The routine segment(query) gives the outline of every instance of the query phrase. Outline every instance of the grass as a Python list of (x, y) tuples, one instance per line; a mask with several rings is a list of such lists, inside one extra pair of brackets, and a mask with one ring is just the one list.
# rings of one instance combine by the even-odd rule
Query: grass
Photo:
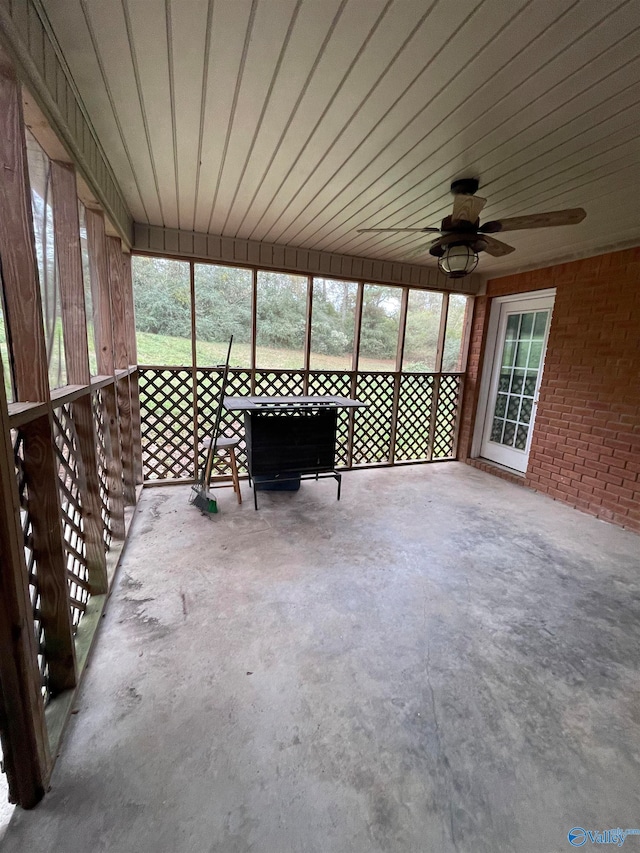
[[(137, 332), (138, 363), (146, 365), (181, 366), (191, 366), (191, 339)], [(257, 367), (265, 369), (279, 369), (302, 370), (304, 361), (303, 351), (258, 346), (256, 355)], [(228, 342), (212, 342), (198, 341), (196, 345), (196, 358), (198, 367), (208, 367), (223, 364), (226, 357)], [(351, 354), (334, 356), (311, 352), (311, 369), (327, 371), (347, 371), (351, 369)], [(246, 367), (250, 364), (250, 348), (248, 343), (233, 343), (231, 357), (231, 367)], [(376, 359), (360, 356), (360, 370), (383, 371), (394, 371), (396, 362), (391, 359)]]

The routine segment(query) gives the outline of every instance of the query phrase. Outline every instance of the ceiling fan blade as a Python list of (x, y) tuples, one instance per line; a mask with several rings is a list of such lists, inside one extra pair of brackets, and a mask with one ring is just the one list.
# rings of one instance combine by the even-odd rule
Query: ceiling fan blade
[(583, 221), (586, 216), (586, 211), (580, 208), (562, 210), (509, 218), (487, 222), (478, 229), (480, 233), (495, 233), (507, 231), (578, 224)]
[(475, 223), (486, 203), (486, 199), (477, 196), (464, 194), (458, 194), (454, 196), (453, 212), (451, 217), (452, 221), (463, 221)]
[(509, 254), (516, 250), (515, 248), (503, 242), (484, 234), (481, 238), (482, 242), (487, 244), (483, 250), (494, 257), (501, 257)]
[(357, 229), (357, 233), (441, 233), (441, 229), (437, 228), (426, 227), (424, 228), (367, 228)]

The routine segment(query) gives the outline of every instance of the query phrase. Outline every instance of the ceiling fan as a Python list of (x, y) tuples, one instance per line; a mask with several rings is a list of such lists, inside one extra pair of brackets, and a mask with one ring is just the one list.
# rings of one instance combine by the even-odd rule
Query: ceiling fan
[(429, 227), (419, 228), (368, 228), (358, 229), (358, 233), (427, 233), (441, 234), (431, 244), (412, 253), (412, 257), (427, 252), (438, 258), (438, 265), (442, 272), (452, 278), (462, 277), (473, 271), (478, 263), (478, 254), (483, 251), (497, 258), (512, 253), (515, 248), (491, 236), (499, 232), (577, 224), (586, 217), (585, 209), (577, 208), (528, 215), (490, 221), (480, 225), (479, 216), (487, 200), (475, 195), (480, 183), (475, 177), (455, 180), (451, 185), (451, 191), (454, 197), (453, 213), (442, 220), (440, 228)]

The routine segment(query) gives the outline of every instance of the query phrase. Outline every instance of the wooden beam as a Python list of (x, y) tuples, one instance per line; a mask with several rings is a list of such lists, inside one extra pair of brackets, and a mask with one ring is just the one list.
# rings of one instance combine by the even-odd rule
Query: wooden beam
[[(363, 303), (364, 297), (364, 281), (359, 281), (358, 286), (355, 309), (353, 349), (352, 358), (352, 371), (350, 391), (351, 398), (355, 399), (357, 394), (358, 372), (359, 353), (361, 333)], [(351, 469), (353, 462), (353, 442), (354, 438), (356, 409), (352, 408), (348, 412), (349, 423), (348, 428), (347, 457), (347, 467)]]
[(193, 401), (192, 408), (192, 440), (193, 470), (196, 480), (199, 476), (199, 407), (198, 392), (197, 369), (197, 331), (196, 314), (195, 265), (191, 261), (189, 265), (190, 275), (190, 308), (191, 330), (191, 374)]
[[(98, 370), (100, 374), (114, 375), (113, 339), (106, 239), (102, 214), (92, 210), (86, 209), (86, 220), (93, 306)], [(114, 385), (107, 385), (102, 390), (105, 409), (105, 420), (109, 437), (109, 452), (107, 461), (108, 485), (112, 535), (117, 539), (125, 539), (123, 475), (120, 451), (120, 441), (116, 392)]]
[(250, 368), (251, 374), (250, 391), (251, 395), (255, 394), (256, 384), (257, 337), (257, 278), (258, 272), (257, 268), (252, 268), (252, 304), (251, 327), (251, 359)]
[[(129, 367), (125, 285), (123, 262), (123, 255), (119, 238), (107, 237), (107, 256), (111, 302), (114, 366), (116, 370)], [(124, 500), (126, 505), (135, 505), (136, 501), (133, 455), (133, 442), (131, 412), (131, 404), (129, 374), (116, 382), (124, 489)]]
[(396, 436), (402, 375), (402, 364), (404, 351), (406, 332), (406, 325), (408, 306), (409, 290), (406, 286), (402, 292), (396, 357), (392, 409), (391, 437), (389, 453), (389, 462), (393, 464), (395, 459)]
[(4, 303), (11, 350), (14, 361), (15, 387), (18, 401), (44, 401), (47, 405), (47, 414), (23, 426), (24, 446), (24, 467), (33, 531), (33, 545), (38, 567), (42, 618), (52, 691), (59, 692), (76, 684), (75, 656), (66, 573), (66, 553), (62, 529), (56, 456), (54, 450), (46, 349), (35, 247), (20, 88), (12, 68), (0, 52), (0, 114), (6, 118), (0, 125), (0, 246)]
[(0, 563), (0, 725), (4, 766), (9, 788), (9, 800), (25, 808), (31, 808), (42, 798), (47, 786), (51, 765), (38, 666), (36, 642), (33, 627), (33, 613), (29, 597), (28, 580), (19, 510), (19, 504), (4, 384), (0, 382), (0, 552), (2, 556)]
[(304, 348), (304, 364), (303, 368), (304, 374), (303, 394), (308, 395), (309, 374), (311, 351), (312, 329), (313, 297), (313, 276), (307, 276), (307, 293), (306, 316)]
[(63, 330), (68, 382), (86, 387), (87, 393), (72, 402), (72, 412), (78, 443), (81, 502), (88, 571), (92, 594), (105, 593), (108, 588), (104, 539), (104, 525), (101, 513), (96, 438), (89, 386), (91, 381), (87, 338), (87, 329), (78, 210), (78, 202), (74, 168), (68, 164), (52, 162), (52, 180), (55, 246), (60, 280)]
[(27, 161), (20, 89), (13, 69), (0, 49), (0, 114), (3, 118), (0, 124), (0, 248), (5, 305), (10, 343), (14, 341), (19, 345), (13, 347), (16, 402), (36, 402), (48, 400), (49, 390), (46, 347), (42, 319), (42, 309), (39, 289)]
[[(134, 477), (136, 485), (142, 484), (143, 480), (142, 450), (141, 443), (141, 425), (138, 370), (130, 374), (131, 420), (133, 452)], [(132, 274), (132, 262), (130, 253), (123, 253), (124, 290), (126, 315), (127, 347), (130, 366), (137, 365), (137, 349)]]
[(441, 312), (435, 363), (434, 372), (439, 373), (442, 371), (442, 367), (444, 352), (449, 301), (449, 294), (443, 293), (442, 297)]

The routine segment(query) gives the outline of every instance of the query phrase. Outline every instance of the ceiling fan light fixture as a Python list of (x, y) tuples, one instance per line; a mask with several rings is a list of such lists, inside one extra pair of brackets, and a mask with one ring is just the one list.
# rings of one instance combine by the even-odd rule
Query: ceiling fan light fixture
[(456, 243), (446, 246), (443, 253), (438, 259), (438, 267), (445, 275), (451, 278), (459, 278), (469, 274), (474, 270), (478, 262), (478, 255), (471, 246), (464, 243)]

